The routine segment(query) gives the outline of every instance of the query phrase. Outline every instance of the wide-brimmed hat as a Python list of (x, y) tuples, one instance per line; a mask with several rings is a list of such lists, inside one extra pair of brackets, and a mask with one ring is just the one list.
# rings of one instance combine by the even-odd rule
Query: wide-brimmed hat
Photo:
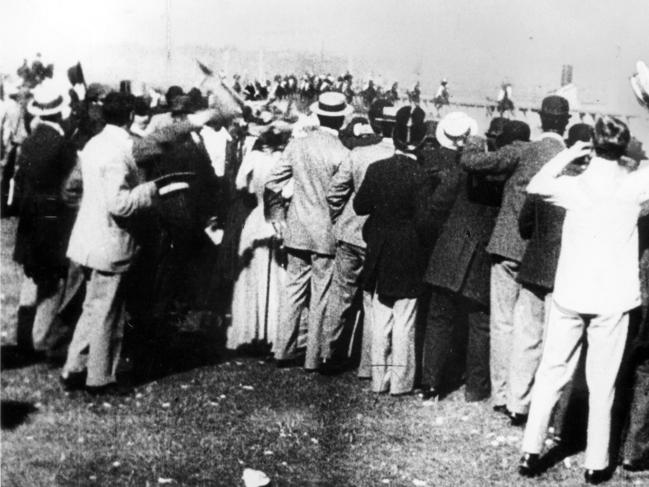
[(501, 145), (506, 145), (516, 141), (520, 141), (529, 142), (531, 130), (528, 124), (519, 120), (508, 120), (504, 125), (502, 133), (499, 138)]
[(646, 108), (649, 108), (649, 69), (643, 61), (639, 60), (636, 64), (637, 73), (630, 78), (631, 85), (638, 102)]
[(69, 100), (66, 93), (56, 87), (54, 83), (50, 80), (46, 80), (32, 90), (33, 98), (28, 105), (27, 109), (30, 114), (41, 117), (54, 115), (63, 112), (69, 104)]
[(321, 94), (316, 102), (311, 105), (311, 111), (317, 115), (329, 117), (343, 117), (351, 113), (351, 109), (347, 103), (345, 97), (342, 93), (329, 91)]
[(476, 135), (478, 131), (478, 125), (476, 121), (465, 113), (459, 111), (448, 114), (440, 120), (436, 130), (436, 137), (441, 146), (446, 148), (453, 149), (457, 149), (457, 141), (464, 138), (469, 135)]
[(570, 118), (569, 107), (569, 103), (567, 99), (561, 96), (557, 95), (551, 95), (544, 98), (541, 105), (540, 113), (541, 115), (550, 116)]

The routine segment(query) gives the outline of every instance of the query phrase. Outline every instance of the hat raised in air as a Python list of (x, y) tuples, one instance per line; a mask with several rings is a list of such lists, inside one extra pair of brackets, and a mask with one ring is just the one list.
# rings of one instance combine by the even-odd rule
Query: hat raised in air
[(649, 108), (649, 69), (645, 63), (639, 60), (636, 64), (637, 73), (630, 78), (630, 82), (634, 93), (639, 103), (646, 108)]

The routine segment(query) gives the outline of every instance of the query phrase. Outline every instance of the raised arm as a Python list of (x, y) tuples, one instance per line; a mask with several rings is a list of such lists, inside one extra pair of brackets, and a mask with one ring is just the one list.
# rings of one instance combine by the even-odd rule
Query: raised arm
[(468, 137), (466, 145), (460, 158), (460, 165), (468, 172), (488, 174), (500, 174), (513, 172), (516, 168), (520, 160), (521, 152), (521, 148), (519, 144), (511, 144), (492, 152), (486, 152), (486, 141), (479, 137)]

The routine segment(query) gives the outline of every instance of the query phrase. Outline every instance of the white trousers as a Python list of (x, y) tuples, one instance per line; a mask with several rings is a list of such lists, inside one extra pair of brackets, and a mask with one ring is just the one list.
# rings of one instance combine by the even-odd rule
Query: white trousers
[(409, 392), (413, 389), (416, 363), (415, 350), (415, 321), (417, 309), (417, 299), (394, 299), (381, 297), (375, 292), (372, 297), (371, 310), (372, 314), (371, 349), (372, 371), (371, 369), (372, 391), (377, 393), (390, 391), (391, 394), (401, 394)]
[(572, 378), (579, 359), (584, 338), (588, 340), (588, 347), (585, 367), (586, 379), (589, 391), (589, 410), (587, 440), (584, 467), (588, 469), (605, 469), (609, 463), (609, 446), (611, 423), (611, 410), (615, 393), (615, 383), (625, 347), (628, 325), (628, 312), (620, 312), (608, 315), (584, 315), (562, 308), (553, 301), (550, 310), (547, 332), (540, 365), (535, 377), (529, 415), (523, 439), (523, 451), (529, 453), (540, 453), (544, 443), (551, 413), (564, 388)]

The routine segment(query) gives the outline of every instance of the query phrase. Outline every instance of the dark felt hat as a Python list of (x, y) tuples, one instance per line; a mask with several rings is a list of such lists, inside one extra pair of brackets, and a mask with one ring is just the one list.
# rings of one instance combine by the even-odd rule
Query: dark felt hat
[(549, 116), (562, 117), (569, 118), (570, 116), (569, 109), (570, 111), (568, 100), (561, 96), (557, 95), (551, 95), (544, 98), (541, 105), (540, 114), (545, 116)]
[(503, 117), (494, 117), (491, 121), (488, 129), (485, 134), (488, 137), (497, 137), (501, 135), (503, 131), (504, 127), (508, 120), (507, 118)]
[(77, 64), (67, 69), (67, 73), (68, 79), (73, 86), (79, 84), (85, 85), (85, 79), (82, 68), (80, 62), (77, 62)]
[(170, 109), (172, 114), (185, 114), (192, 113), (194, 108), (190, 97), (186, 95), (181, 95), (173, 98), (171, 104)]
[(413, 108), (409, 106), (404, 106), (397, 111), (395, 125), (393, 133), (393, 140), (396, 148), (400, 150), (414, 150), (422, 141), (426, 133), (426, 128), (424, 123), (425, 117), (425, 113), (420, 107), (416, 106)]

